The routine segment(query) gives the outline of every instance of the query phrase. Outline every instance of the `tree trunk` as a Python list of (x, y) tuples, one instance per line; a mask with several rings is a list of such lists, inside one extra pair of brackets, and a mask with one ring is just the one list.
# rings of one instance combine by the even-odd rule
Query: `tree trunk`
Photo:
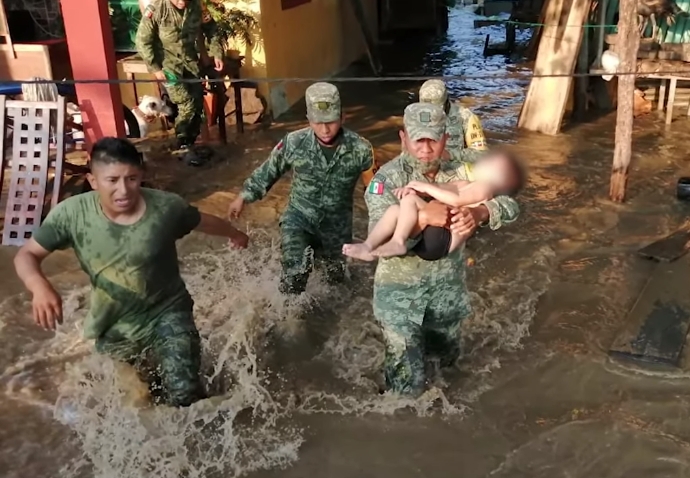
[[(617, 113), (614, 154), (610, 185), (610, 199), (615, 202), (624, 202), (632, 147), (633, 113), (635, 81), (635, 75), (628, 74), (618, 76)], [(636, 0), (620, 0), (620, 8), (616, 49), (620, 59), (619, 72), (627, 73), (636, 71), (636, 61), (640, 38), (637, 26)]]

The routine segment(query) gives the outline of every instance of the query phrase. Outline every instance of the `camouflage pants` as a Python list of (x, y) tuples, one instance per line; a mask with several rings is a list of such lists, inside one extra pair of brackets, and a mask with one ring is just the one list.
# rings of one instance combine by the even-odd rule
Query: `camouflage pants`
[(96, 352), (109, 355), (114, 359), (133, 365), (139, 372), (143, 380), (149, 383), (152, 395), (159, 398), (162, 402), (172, 406), (187, 406), (205, 397), (199, 374), (201, 355), (200, 338), (192, 317), (191, 312), (183, 313), (178, 312), (161, 316), (147, 339), (136, 341), (132, 341), (111, 330), (96, 340)]
[[(189, 145), (193, 145), (200, 133), (203, 116), (203, 99), (204, 91), (202, 83), (180, 83), (176, 84), (166, 84), (165, 87), (169, 95), (170, 99), (178, 107), (178, 113), (175, 122), (175, 130), (176, 136), (181, 144)], [(182, 78), (195, 78), (191, 74), (185, 73)]]
[(305, 290), (308, 278), (312, 269), (315, 265), (324, 269), (328, 283), (333, 284), (343, 281), (345, 274), (345, 260), (342, 254), (342, 245), (352, 241), (352, 215), (339, 214), (333, 223), (323, 222), (317, 226), (307, 220), (301, 212), (289, 209), (283, 215), (280, 221), (282, 265), (283, 273), (281, 279), (281, 293), (300, 294)]
[(424, 278), (419, 278), (418, 282), (409, 284), (374, 284), (374, 314), (382, 329), (386, 347), (384, 371), (388, 388), (396, 393), (417, 396), (424, 391), (426, 382), (425, 369), (425, 359), (427, 355), (439, 358), (442, 366), (451, 366), (457, 359), (460, 353), (458, 331), (461, 321), (471, 313), (469, 297), (463, 282), (455, 280), (444, 283), (436, 283)]

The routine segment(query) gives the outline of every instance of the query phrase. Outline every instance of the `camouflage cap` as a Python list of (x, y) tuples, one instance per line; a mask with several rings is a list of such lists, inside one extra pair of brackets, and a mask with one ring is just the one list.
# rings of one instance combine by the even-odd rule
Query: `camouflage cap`
[(445, 83), (441, 80), (435, 79), (425, 81), (419, 91), (419, 102), (436, 104), (441, 106), (445, 105), (447, 98), (447, 91)]
[(403, 121), (406, 133), (410, 140), (415, 141), (425, 138), (437, 141), (441, 139), (446, 130), (446, 115), (442, 107), (438, 105), (427, 103), (414, 103), (409, 105), (405, 108)]
[(337, 121), (341, 118), (341, 103), (338, 89), (333, 84), (322, 82), (311, 84), (306, 90), (305, 97), (307, 112), (307, 117), (311, 122), (318, 123), (327, 123)]

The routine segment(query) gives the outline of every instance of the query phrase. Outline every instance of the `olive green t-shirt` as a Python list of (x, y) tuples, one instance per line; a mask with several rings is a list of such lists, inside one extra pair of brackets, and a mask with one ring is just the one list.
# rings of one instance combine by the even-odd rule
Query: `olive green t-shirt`
[(197, 227), (201, 219), (199, 211), (176, 194), (157, 190), (142, 188), (141, 192), (146, 204), (146, 210), (139, 221), (131, 225), (119, 225), (109, 220), (102, 211), (98, 195), (95, 191), (74, 196), (60, 203), (50, 212), (41, 226), (33, 233), (33, 239), (47, 251), (73, 248), (83, 270), (89, 275), (92, 286), (90, 310), (84, 325), (84, 334), (87, 339), (96, 339), (107, 333), (126, 340), (138, 340), (150, 335), (159, 316), (171, 312), (192, 312), (193, 302), (180, 275), (175, 242)]

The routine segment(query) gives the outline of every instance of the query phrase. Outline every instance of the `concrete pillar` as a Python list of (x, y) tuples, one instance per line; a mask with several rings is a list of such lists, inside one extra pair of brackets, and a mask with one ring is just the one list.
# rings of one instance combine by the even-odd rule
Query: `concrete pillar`
[[(109, 15), (108, 0), (61, 0), (62, 13), (74, 80), (118, 79), (113, 36)], [(107, 136), (125, 137), (124, 115), (119, 84), (76, 84), (76, 91), (85, 132), (85, 141), (89, 147), (100, 138)]]

